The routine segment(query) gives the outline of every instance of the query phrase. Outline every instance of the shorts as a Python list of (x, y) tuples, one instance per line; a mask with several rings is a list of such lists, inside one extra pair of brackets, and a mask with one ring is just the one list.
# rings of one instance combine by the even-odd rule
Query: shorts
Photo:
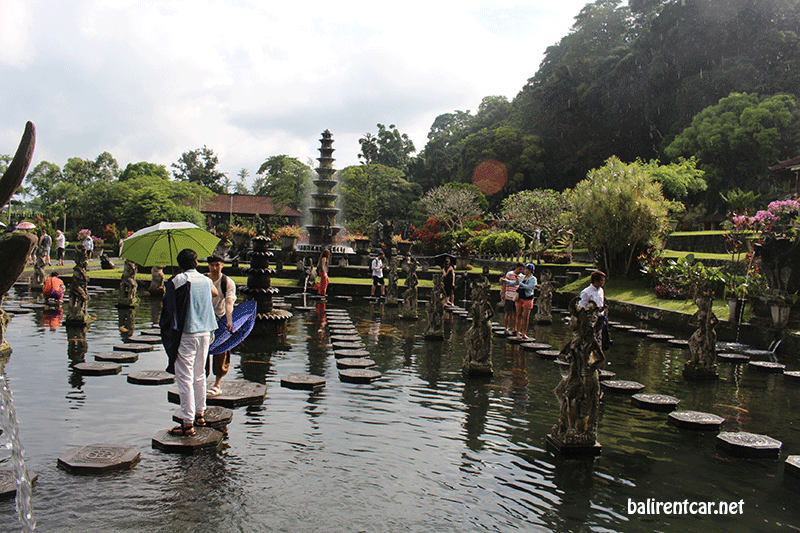
[(59, 260), (63, 260), (64, 258), (65, 249), (63, 248), (58, 248), (57, 251), (57, 259)]
[(228, 372), (230, 364), (231, 356), (231, 351), (227, 351), (219, 354), (213, 354), (213, 372), (216, 377), (224, 377)]
[(383, 285), (384, 283), (384, 278), (382, 277), (375, 276), (373, 275), (372, 277), (374, 286)]
[(505, 299), (507, 300), (504, 300), (504, 305), (503, 309), (505, 313), (514, 313), (516, 309), (516, 304), (514, 301)]
[(534, 303), (534, 302), (533, 298), (529, 299), (523, 299), (521, 298), (517, 300), (516, 305), (517, 307), (521, 307), (525, 309), (533, 309)]

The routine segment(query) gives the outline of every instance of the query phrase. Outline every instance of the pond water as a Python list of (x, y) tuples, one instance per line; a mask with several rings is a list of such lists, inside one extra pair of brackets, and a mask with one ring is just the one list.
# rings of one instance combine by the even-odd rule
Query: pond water
[[(316, 312), (296, 312), (288, 325), (287, 340), (257, 353), (234, 353), (228, 380), (250, 380), (268, 385), (263, 405), (237, 408), (221, 453), (183, 456), (152, 449), (151, 438), (171, 425), (176, 405), (167, 402), (167, 386), (140, 386), (126, 382), (127, 373), (165, 368), (167, 359), (160, 347), (112, 376), (82, 376), (70, 366), (114, 347), (130, 328), (148, 329), (156, 312), (146, 296), (132, 318), (114, 308), (114, 294), (92, 298), (89, 312), (96, 318), (83, 341), (78, 333), (43, 319), (42, 311), (14, 317), (6, 333), (14, 351), (5, 368), (28, 468), (39, 476), (33, 491), (34, 516), (40, 531), (578, 531), (797, 531), (800, 521), (797, 503), (800, 492), (783, 474), (785, 456), (800, 453), (800, 386), (785, 382), (782, 375), (756, 373), (745, 367), (720, 363), (721, 378), (717, 383), (688, 384), (680, 375), (687, 351), (621, 331), (615, 333), (607, 369), (647, 385), (646, 392), (671, 394), (683, 400), (679, 408), (711, 412), (726, 417), (723, 430), (766, 434), (785, 443), (779, 461), (732, 458), (715, 448), (715, 432), (695, 432), (668, 425), (667, 415), (633, 408), (628, 396), (604, 395), (598, 438), (603, 454), (593, 461), (556, 459), (545, 450), (545, 437), (557, 419), (558, 405), (552, 391), (561, 379), (555, 364), (494, 337), (495, 377), (490, 380), (465, 380), (461, 373), (467, 321), (453, 316), (445, 321), (445, 341), (429, 342), (422, 338), (425, 321), (402, 321), (397, 310), (377, 304), (328, 304), (348, 310), (383, 378), (369, 385), (341, 383), (327, 335)], [(131, 470), (97, 476), (76, 476), (56, 467), (57, 458), (70, 448), (96, 443), (126, 444), (141, 450), (141, 462)], [(628, 515), (628, 500), (745, 502), (741, 516)], [(280, 379), (292, 372), (325, 376), (328, 385), (317, 393), (281, 388)], [(564, 323), (535, 327), (536, 339), (560, 348), (569, 335)], [(19, 531), (13, 500), (0, 503), (0, 531)], [(10, 299), (26, 299), (28, 294), (14, 288)], [(799, 370), (797, 361), (784, 361), (791, 370)]]

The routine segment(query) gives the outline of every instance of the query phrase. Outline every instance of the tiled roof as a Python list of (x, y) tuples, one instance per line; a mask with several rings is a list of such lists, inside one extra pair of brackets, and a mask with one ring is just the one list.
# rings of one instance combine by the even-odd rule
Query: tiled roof
[(302, 213), (288, 206), (281, 206), (277, 209), (273, 201), (273, 197), (265, 196), (234, 194), (221, 194), (212, 197), (202, 202), (200, 211), (204, 213), (221, 213), (225, 214), (230, 213), (241, 215), (256, 215), (296, 217), (301, 217)]
[(770, 167), (769, 168), (770, 171), (776, 171), (792, 169), (794, 167), (800, 166), (800, 155), (784, 161), (780, 161), (777, 165)]

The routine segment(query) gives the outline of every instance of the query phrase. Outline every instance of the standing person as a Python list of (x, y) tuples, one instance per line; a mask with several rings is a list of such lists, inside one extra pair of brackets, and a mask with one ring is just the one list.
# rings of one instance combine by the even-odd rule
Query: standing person
[(56, 235), (55, 241), (57, 248), (57, 257), (59, 265), (63, 265), (66, 241), (66, 237), (61, 230), (57, 230)]
[[(213, 255), (208, 259), (209, 272), (208, 276), (218, 294), (211, 299), (219, 326), (224, 322), (228, 331), (233, 331), (232, 313), (236, 297), (236, 286), (234, 281), (222, 273), (224, 262), (221, 256)], [(215, 377), (215, 383), (207, 390), (210, 395), (215, 396), (221, 393), (220, 383), (222, 379), (228, 372), (230, 364), (230, 350), (217, 354), (213, 354), (211, 366)]]
[(206, 406), (206, 386), (205, 363), (211, 340), (211, 334), (217, 327), (212, 300), (218, 293), (209, 278), (197, 272), (197, 253), (190, 249), (183, 249), (177, 256), (178, 265), (181, 271), (167, 282), (160, 322), (162, 338), (169, 360), (168, 371), (172, 370), (175, 375), (180, 399), (182, 424), (169, 430), (170, 434), (176, 436), (193, 436), (195, 432), (192, 426), (205, 426), (204, 414)]
[(46, 266), (51, 266), (51, 261), (50, 257), (51, 251), (52, 240), (46, 230), (43, 230), (39, 243), (40, 248), (43, 252), (44, 258), (46, 262)]
[(591, 274), (590, 283), (580, 294), (578, 306), (584, 308), (589, 306), (590, 302), (594, 304), (600, 311), (597, 321), (594, 326), (594, 332), (598, 342), (604, 351), (610, 346), (607, 323), (607, 312), (603, 287), (607, 277), (604, 272), (597, 270)]
[(502, 296), (504, 304), (504, 325), (505, 329), (504, 334), (507, 336), (516, 336), (516, 302), (518, 295), (517, 291), (520, 281), (525, 278), (523, 274), (524, 266), (522, 263), (517, 263), (514, 269), (509, 271), (500, 281), (502, 286)]
[(319, 296), (326, 296), (327, 288), (329, 283), (328, 268), (330, 256), (331, 254), (329, 249), (324, 249), (320, 255), (317, 266), (317, 270), (320, 280), (317, 285), (317, 290)]
[(374, 258), (371, 264), (371, 268), (373, 283), (371, 290), (371, 296), (374, 296), (376, 287), (380, 284), (381, 290), (381, 296), (385, 296), (385, 287), (383, 275), (383, 260), (385, 257), (384, 251), (380, 251), (375, 259)]
[(534, 290), (537, 284), (537, 279), (533, 274), (536, 266), (532, 263), (527, 263), (524, 268), (524, 276), (519, 285), (517, 292), (518, 292), (516, 321), (517, 339), (522, 340), (530, 340), (527, 334), (530, 313), (533, 307), (534, 301)]
[(85, 251), (86, 251), (87, 259), (91, 260), (94, 246), (94, 242), (92, 237), (90, 233), (87, 234), (82, 242), (82, 245)]
[(454, 295), (455, 273), (449, 257), (446, 257), (442, 270), (442, 279), (445, 295), (444, 306), (454, 306)]

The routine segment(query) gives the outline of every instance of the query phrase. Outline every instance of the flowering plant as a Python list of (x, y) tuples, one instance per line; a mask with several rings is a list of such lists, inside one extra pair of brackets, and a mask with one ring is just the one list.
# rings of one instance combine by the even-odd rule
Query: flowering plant
[(278, 237), (299, 238), (302, 236), (302, 231), (300, 227), (296, 225), (286, 225), (288, 226), (283, 226), (277, 230), (276, 234)]

